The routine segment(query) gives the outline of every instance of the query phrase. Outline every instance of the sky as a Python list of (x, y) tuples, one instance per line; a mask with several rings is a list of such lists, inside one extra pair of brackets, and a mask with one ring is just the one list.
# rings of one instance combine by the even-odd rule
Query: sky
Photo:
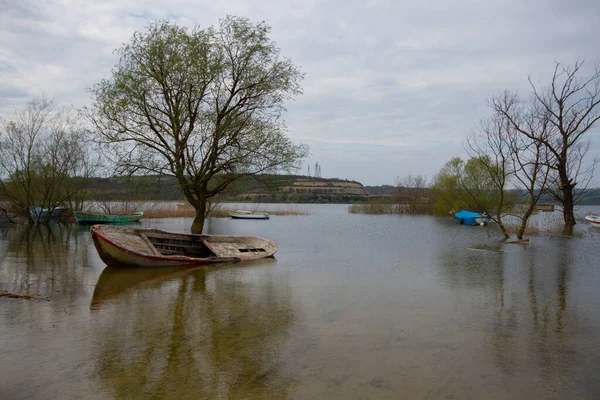
[[(135, 0), (80, 1), (70, 0), (0, 0), (0, 116), (10, 116), (13, 111), (44, 93), (63, 104), (79, 108), (89, 103), (88, 88), (109, 75), (117, 60), (114, 50), (128, 42), (135, 31), (143, 31), (150, 22), (163, 18), (187, 27), (217, 25), (219, 19), (229, 14), (249, 18), (252, 22), (266, 21), (272, 28), (270, 37), (276, 42), (283, 56), (290, 58), (305, 74), (303, 94), (287, 104), (285, 118), (292, 141), (309, 144), (310, 154), (299, 173), (303, 174), (318, 161), (323, 177), (356, 180), (365, 185), (394, 185), (410, 174), (432, 179), (445, 162), (456, 156), (465, 157), (464, 142), (467, 134), (477, 129), (480, 121), (491, 114), (487, 102), (494, 95), (509, 89), (526, 98), (531, 91), (527, 77), (537, 84), (545, 85), (550, 81), (556, 60), (568, 64), (585, 59), (583, 73), (589, 73), (600, 60), (598, 41), (598, 19), (600, 4), (597, 0), (530, 0), (524, 1), (428, 0), (419, 1), (351, 0), (197, 0), (193, 1)], [(600, 154), (600, 126), (588, 134), (592, 141), (591, 156)], [(600, 186), (597, 176), (593, 186)]]

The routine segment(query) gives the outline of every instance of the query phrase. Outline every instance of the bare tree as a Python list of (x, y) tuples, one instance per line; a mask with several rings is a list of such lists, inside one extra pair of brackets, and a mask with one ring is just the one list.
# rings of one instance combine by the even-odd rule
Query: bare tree
[(32, 222), (36, 221), (47, 222), (56, 208), (64, 206), (77, 199), (83, 184), (74, 184), (75, 177), (88, 175), (91, 170), (87, 153), (86, 131), (80, 127), (75, 116), (66, 110), (57, 108), (55, 102), (43, 96), (28, 103), (26, 107), (15, 111), (14, 118), (2, 120), (0, 124), (0, 190), (12, 209)]
[[(590, 142), (585, 135), (600, 118), (600, 71), (597, 66), (591, 76), (582, 80), (578, 78), (583, 62), (579, 60), (572, 65), (564, 66), (557, 62), (549, 86), (539, 88), (529, 79), (532, 90), (532, 98), (527, 110), (521, 112), (519, 100), (503, 101), (501, 96), (493, 101), (494, 110), (505, 116), (515, 130), (531, 140), (539, 142), (545, 147), (548, 157), (546, 161), (551, 173), (551, 183), (549, 189), (555, 198), (563, 207), (564, 233), (571, 236), (575, 224), (574, 207), (578, 199), (576, 186), (581, 194), (592, 179), (594, 169), (599, 159), (592, 160), (591, 165), (585, 166), (584, 161), (589, 149)], [(541, 122), (529, 127), (527, 122), (531, 117)], [(541, 126), (545, 127), (543, 131), (531, 129)], [(523, 118), (528, 114), (530, 118)]]
[[(527, 201), (522, 213), (514, 214), (521, 222), (517, 232), (518, 239), (522, 239), (530, 217), (533, 213), (540, 199), (548, 192), (549, 186), (550, 170), (548, 161), (551, 157), (547, 148), (541, 140), (533, 140), (527, 136), (519, 133), (507, 119), (506, 123), (507, 137), (511, 151), (511, 160), (514, 177), (517, 184), (526, 193)], [(514, 113), (519, 113), (518, 120), (532, 132), (538, 132), (539, 136), (544, 137), (548, 136), (551, 130), (551, 125), (548, 118), (538, 118), (538, 112), (523, 114), (523, 108), (517, 108)], [(504, 91), (502, 98), (495, 98), (496, 102), (508, 103), (517, 101), (516, 95)]]
[(397, 202), (408, 206), (408, 210), (404, 207), (398, 210), (406, 212), (410, 214), (426, 213), (431, 211), (431, 205), (427, 193), (428, 184), (427, 183), (427, 178), (421, 175), (413, 175), (410, 173), (402, 179), (397, 178), (396, 187), (396, 192)]
[(481, 122), (479, 130), (468, 135), (466, 141), (466, 150), (470, 157), (478, 160), (482, 168), (487, 174), (493, 190), (489, 195), (494, 197), (496, 200), (491, 202), (490, 217), (497, 223), (506, 239), (510, 237), (509, 233), (503, 222), (502, 218), (513, 208), (513, 204), (508, 200), (506, 190), (511, 178), (513, 174), (512, 163), (510, 162), (512, 149), (510, 145), (509, 132), (507, 128), (505, 119), (500, 115), (495, 115)]
[(196, 217), (191, 228), (192, 232), (202, 232), (208, 200), (222, 192), (233, 182), (241, 177), (267, 172), (295, 169), (307, 154), (306, 146), (293, 144), (286, 134), (286, 127), (282, 119), (285, 101), (301, 93), (300, 82), (304, 76), (289, 59), (281, 59), (279, 50), (268, 37), (270, 29), (266, 23), (253, 24), (244, 18), (226, 17), (217, 28), (187, 30), (165, 21), (160, 21), (150, 25), (145, 33), (135, 33), (130, 43), (118, 50), (120, 60), (113, 70), (111, 78), (102, 81), (91, 89), (92, 107), (86, 112), (104, 141), (116, 152), (120, 170), (125, 173), (146, 172), (170, 175), (176, 177), (187, 200), (196, 209)]

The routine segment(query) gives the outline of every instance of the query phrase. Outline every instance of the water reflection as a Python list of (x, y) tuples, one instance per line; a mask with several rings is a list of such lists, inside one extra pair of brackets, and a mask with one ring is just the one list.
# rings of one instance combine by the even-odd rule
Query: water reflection
[(93, 296), (95, 372), (102, 386), (117, 398), (127, 399), (148, 396), (165, 398), (285, 398), (294, 385), (294, 380), (282, 372), (282, 355), (290, 328), (297, 318), (292, 301), (290, 286), (285, 282), (278, 282), (270, 278), (269, 270), (277, 261), (273, 259), (255, 260), (254, 265), (214, 267), (172, 271), (117, 269), (109, 266), (103, 271)]
[[(347, 215), (345, 207), (323, 206), (320, 214), (291, 218), (278, 217), (265, 224), (240, 224), (224, 219), (215, 220), (210, 229), (221, 234), (252, 234), (276, 239), (280, 247), (276, 258), (215, 268), (187, 270), (124, 270), (106, 267), (96, 253), (87, 228), (57, 226), (40, 232), (0, 228), (0, 289), (49, 295), (52, 301), (42, 302), (0, 298), (0, 399), (43, 398), (277, 398), (392, 398), (599, 398), (600, 300), (598, 236), (571, 239), (535, 237), (532, 245), (509, 252), (471, 251), (466, 248), (497, 249), (493, 229), (465, 229), (451, 221), (426, 217)], [(143, 227), (186, 232), (190, 220), (167, 219), (144, 222)]]
[[(93, 309), (98, 308), (101, 303), (115, 298), (132, 290), (142, 290), (145, 288), (159, 286), (165, 282), (193, 273), (200, 270), (209, 273), (229, 268), (239, 268), (239, 265), (228, 263), (222, 265), (218, 265), (190, 267), (160, 267), (144, 268), (112, 265), (105, 268), (100, 275), (97, 282), (92, 296), (91, 307)], [(275, 258), (267, 258), (263, 260), (248, 261), (243, 263), (243, 267), (256, 266), (274, 266), (277, 262)]]
[(71, 295), (76, 295), (87, 290), (88, 276), (87, 271), (80, 266), (87, 264), (90, 253), (90, 236), (76, 226), (71, 225), (53, 224), (52, 226), (40, 225), (29, 227), (19, 226), (9, 227), (0, 231), (3, 247), (0, 257), (0, 263), (3, 267), (0, 273), (0, 280), (6, 290), (25, 293), (34, 293), (50, 297), (56, 293), (67, 293)]
[[(498, 370), (507, 376), (511, 376), (526, 368), (528, 372), (528, 379), (534, 379), (537, 374), (545, 382), (560, 382), (571, 383), (578, 380), (578, 372), (576, 361), (576, 338), (582, 329), (576, 307), (571, 306), (569, 293), (571, 276), (573, 240), (561, 238), (536, 238), (536, 244), (521, 251), (509, 252), (444, 251), (440, 253), (440, 271), (447, 285), (457, 289), (481, 292), (479, 309), (464, 304), (465, 312), (483, 313), (488, 316), (484, 328), (484, 341), (489, 347), (491, 358)], [(595, 390), (595, 384), (589, 383), (589, 390)], [(579, 388), (586, 391), (585, 385)]]

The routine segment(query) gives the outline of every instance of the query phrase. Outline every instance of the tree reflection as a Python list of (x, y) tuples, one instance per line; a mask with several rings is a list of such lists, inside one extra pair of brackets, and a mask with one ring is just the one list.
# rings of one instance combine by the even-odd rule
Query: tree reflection
[(3, 250), (0, 254), (2, 281), (4, 287), (8, 290), (25, 293), (35, 293), (50, 297), (55, 293), (59, 292), (71, 295), (77, 295), (86, 290), (87, 282), (89, 276), (88, 271), (80, 266), (87, 264), (90, 240), (89, 234), (73, 226), (57, 224), (51, 226), (41, 225), (35, 225), (30, 227), (16, 226), (3, 230), (1, 239)]
[[(95, 328), (95, 371), (102, 385), (116, 397), (126, 399), (144, 397), (171, 398), (285, 398), (294, 385), (293, 379), (284, 374), (282, 352), (287, 341), (287, 335), (295, 321), (289, 285), (274, 280), (269, 269), (259, 268), (276, 260), (267, 259), (255, 261), (252, 265), (202, 268), (189, 271), (175, 271), (170, 274), (164, 271), (126, 272), (106, 268), (99, 281), (107, 290), (111, 280), (115, 283), (108, 296), (94, 294), (93, 309)], [(132, 278), (135, 274), (139, 283)]]
[[(491, 347), (491, 358), (497, 368), (507, 375), (526, 373), (530, 378), (540, 374), (544, 381), (554, 385), (558, 382), (573, 382), (576, 371), (577, 356), (574, 349), (577, 344), (575, 340), (581, 330), (575, 308), (569, 306), (570, 271), (572, 267), (571, 240), (562, 238), (538, 238), (533, 246), (526, 249), (506, 246), (499, 252), (448, 251), (440, 254), (441, 273), (445, 281), (455, 290), (478, 291), (485, 296), (482, 302), (485, 306), (483, 314), (486, 319), (483, 341)], [(464, 312), (481, 313), (481, 309), (464, 305)]]

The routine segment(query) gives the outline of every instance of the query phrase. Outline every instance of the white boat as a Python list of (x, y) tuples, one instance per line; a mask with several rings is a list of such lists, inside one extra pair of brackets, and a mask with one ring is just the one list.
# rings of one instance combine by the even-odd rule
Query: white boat
[(265, 212), (261, 212), (242, 210), (236, 210), (234, 211), (229, 213), (229, 216), (234, 219), (269, 219), (269, 214)]
[(585, 217), (585, 220), (591, 224), (592, 226), (600, 228), (600, 216), (594, 215), (589, 215)]

